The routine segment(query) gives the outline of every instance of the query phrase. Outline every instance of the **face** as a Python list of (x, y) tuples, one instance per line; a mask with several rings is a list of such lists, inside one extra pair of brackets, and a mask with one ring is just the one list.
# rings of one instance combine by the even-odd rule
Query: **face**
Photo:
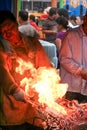
[(58, 24), (57, 23), (57, 27), (59, 32), (62, 31), (63, 27), (62, 25)]
[(83, 19), (82, 21), (79, 16), (77, 18), (76, 16), (76, 21), (77, 25), (81, 25), (83, 23)]
[(57, 14), (53, 14), (52, 17), (52, 19), (56, 19), (57, 18)]
[(4, 22), (3, 23), (0, 27), (1, 34), (3, 38), (11, 42), (11, 43), (15, 43), (18, 42), (19, 38), (18, 26), (17, 23), (15, 23), (10, 20), (7, 20)]
[(21, 17), (19, 15), (18, 20), (20, 26), (22, 23), (23, 23)]

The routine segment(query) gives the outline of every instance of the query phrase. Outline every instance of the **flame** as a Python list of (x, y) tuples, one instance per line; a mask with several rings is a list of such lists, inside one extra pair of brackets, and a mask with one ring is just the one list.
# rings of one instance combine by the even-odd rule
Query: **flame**
[(22, 75), (24, 74), (25, 70), (27, 70), (31, 73), (31, 77), (25, 77), (21, 82), (20, 80), (20, 85), (24, 87), (25, 88), (25, 92), (31, 96), (33, 95), (33, 92), (29, 93), (30, 88), (31, 88), (35, 89), (38, 94), (38, 100), (41, 104), (45, 104), (50, 108), (57, 111), (62, 113), (65, 114), (66, 114), (66, 112), (64, 108), (57, 103), (56, 104), (56, 100), (59, 98), (62, 98), (65, 94), (67, 90), (68, 86), (68, 84), (64, 84), (60, 83), (61, 80), (59, 75), (59, 71), (57, 69), (53, 68), (51, 68), (41, 67), (36, 70), (31, 62), (27, 62), (22, 60), (23, 59), (17, 59), (17, 61), (19, 64), (20, 65), (16, 68), (16, 72), (21, 74)]

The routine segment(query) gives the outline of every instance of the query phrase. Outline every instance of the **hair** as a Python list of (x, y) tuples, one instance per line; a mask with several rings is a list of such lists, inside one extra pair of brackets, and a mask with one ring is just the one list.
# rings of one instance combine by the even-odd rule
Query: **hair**
[(76, 21), (76, 16), (75, 15), (71, 15), (69, 19), (72, 20)]
[(57, 9), (53, 7), (54, 8), (50, 8), (49, 13), (50, 16), (54, 16), (52, 15), (57, 14)]
[(35, 16), (34, 15), (30, 15), (29, 17), (31, 21), (32, 20), (34, 23), (35, 21)]
[(62, 25), (66, 30), (68, 27), (67, 28), (68, 24), (68, 20), (63, 16), (61, 16), (56, 19), (57, 24)]
[(13, 22), (17, 23), (16, 17), (15, 17), (13, 13), (8, 10), (0, 10), (0, 25), (5, 21), (9, 19), (10, 20)]
[(23, 21), (27, 21), (28, 19), (28, 12), (26, 11), (19, 11), (19, 16)]
[(63, 8), (59, 8), (57, 11), (57, 14), (58, 12), (59, 16), (63, 16), (68, 19), (69, 19), (68, 10)]
[(76, 24), (76, 16), (75, 15), (71, 15), (69, 18), (69, 20), (73, 20)]
[(84, 18), (84, 16), (83, 15), (79, 15), (80, 19), (83, 20)]

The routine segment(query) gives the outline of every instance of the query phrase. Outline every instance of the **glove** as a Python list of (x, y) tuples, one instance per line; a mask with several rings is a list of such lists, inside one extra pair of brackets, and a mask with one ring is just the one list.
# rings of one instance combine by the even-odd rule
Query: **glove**
[(13, 97), (18, 101), (27, 102), (27, 101), (29, 98), (29, 96), (25, 94), (25, 91), (23, 89), (19, 88), (17, 88), (13, 94)]
[(83, 69), (85, 68), (82, 69), (80, 74), (83, 79), (87, 80), (87, 69)]

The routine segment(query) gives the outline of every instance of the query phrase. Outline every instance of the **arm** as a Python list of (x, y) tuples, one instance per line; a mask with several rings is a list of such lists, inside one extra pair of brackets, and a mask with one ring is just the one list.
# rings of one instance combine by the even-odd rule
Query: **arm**
[(43, 23), (42, 29), (43, 33), (48, 34), (56, 34), (57, 33), (56, 30), (54, 30), (50, 29), (52, 25), (49, 25), (49, 21), (47, 20), (46, 19)]
[(81, 66), (78, 62), (77, 64), (77, 61), (73, 59), (72, 49), (73, 43), (72, 44), (73, 39), (70, 39), (73, 37), (71, 36), (72, 37), (66, 36), (64, 40), (63, 41), (61, 49), (59, 55), (60, 66), (61, 66), (67, 71), (75, 75), (80, 75), (80, 74), (82, 70), (82, 64)]
[(58, 51), (59, 53), (61, 46), (61, 39), (59, 38), (57, 38), (55, 43)]
[(6, 68), (0, 64), (0, 75), (1, 73), (0, 79), (0, 83), (3, 88), (3, 90), (4, 90), (6, 94), (13, 94), (13, 93), (17, 88), (18, 87), (16, 83), (14, 81), (12, 77), (9, 72), (7, 72)]
[(43, 30), (43, 33), (48, 34), (57, 34), (57, 32), (53, 30)]
[(0, 79), (0, 83), (3, 88), (3, 90), (4, 90), (6, 94), (13, 94), (13, 93), (17, 88), (18, 87), (10, 73), (8, 69), (7, 70), (6, 61), (6, 56), (4, 52), (0, 52), (0, 76), (1, 74)]
[(26, 102), (26, 100), (28, 97), (25, 93), (18, 85), (14, 80), (12, 75), (10, 73), (6, 65), (6, 56), (4, 52), (0, 50), (0, 86), (1, 86), (3, 90), (6, 95), (13, 95), (13, 96), (17, 101), (21, 101)]

